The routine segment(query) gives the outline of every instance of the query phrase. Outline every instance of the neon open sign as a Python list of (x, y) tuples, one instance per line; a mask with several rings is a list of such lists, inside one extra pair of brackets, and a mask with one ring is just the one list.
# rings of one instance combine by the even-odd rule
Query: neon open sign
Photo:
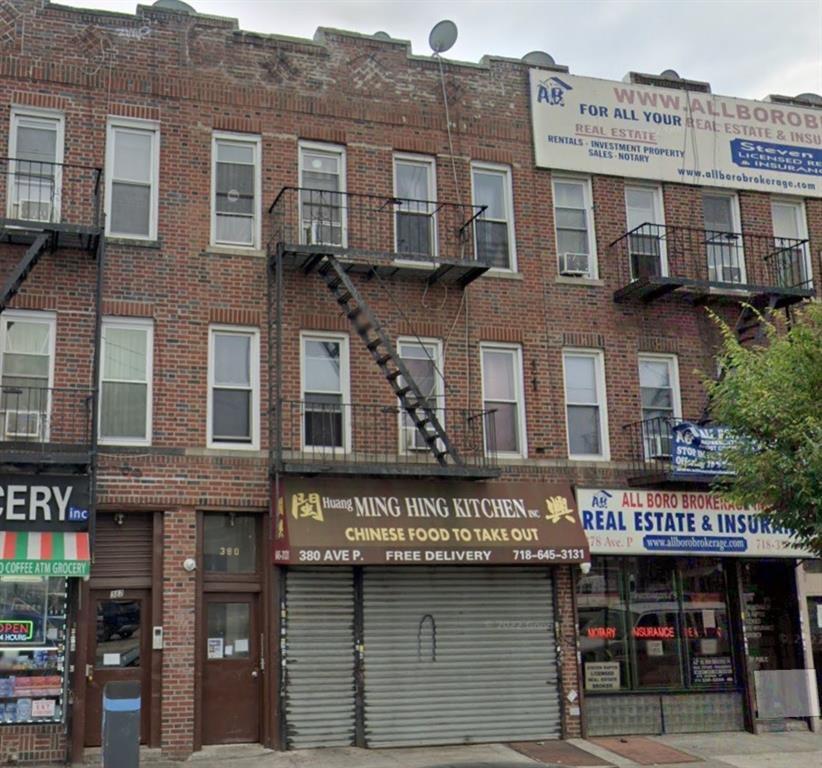
[(0, 619), (0, 642), (5, 642), (9, 643), (16, 642), (28, 642), (32, 640), (34, 635), (34, 622), (30, 620), (14, 620)]

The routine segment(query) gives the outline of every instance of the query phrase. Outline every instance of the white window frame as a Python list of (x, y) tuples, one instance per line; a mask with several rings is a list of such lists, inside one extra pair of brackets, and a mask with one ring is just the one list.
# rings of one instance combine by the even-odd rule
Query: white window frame
[[(213, 449), (246, 451), (260, 449), (260, 399), (261, 395), (260, 378), (260, 331), (257, 327), (220, 324), (213, 324), (209, 326), (208, 351), (208, 386), (207, 409), (207, 447)], [(215, 339), (218, 334), (250, 337), (250, 360), (251, 416), (250, 420), (251, 440), (245, 443), (217, 440), (213, 439), (213, 389), (231, 389), (232, 387), (222, 385), (216, 386), (214, 365), (215, 357)], [(246, 389), (240, 387), (235, 389)]]
[[(116, 117), (109, 117), (107, 123), (106, 156), (105, 191), (106, 235), (114, 238), (142, 241), (156, 241), (158, 236), (159, 179), (160, 171), (160, 124), (155, 121)], [(120, 130), (136, 132), (151, 133), (150, 199), (149, 208), (149, 234), (139, 235), (131, 233), (118, 233), (111, 230), (111, 214), (115, 135)]]
[[(713, 188), (702, 188), (701, 193), (701, 199), (703, 219), (703, 227), (707, 230), (704, 220), (704, 204), (702, 200), (705, 196), (730, 199), (731, 203), (730, 208), (733, 232), (739, 236), (738, 249), (740, 268), (740, 280), (739, 287), (742, 288), (747, 284), (747, 277), (746, 258), (744, 250), (744, 239), (742, 235), (741, 214), (738, 194), (733, 191), (729, 191)], [(707, 272), (709, 263), (706, 257), (705, 267)]]
[[(403, 344), (419, 346), (431, 347), (433, 351), (432, 357), (435, 368), (434, 372), (435, 388), (433, 398), (435, 402), (435, 411), (440, 424), (445, 428), (445, 396), (442, 378), (443, 364), (443, 347), (441, 339), (429, 337), (413, 337), (403, 336), (397, 338), (396, 349), (400, 359), (404, 359), (401, 352)], [(412, 455), (423, 451), (430, 450), (427, 446), (411, 446), (406, 445), (405, 433), (420, 433), (416, 428), (405, 423), (405, 411), (398, 402), (398, 431), (399, 453), (405, 455)]]
[[(21, 122), (29, 120), (33, 123), (56, 123), (55, 171), (54, 180), (55, 190), (54, 211), (50, 221), (60, 221), (62, 188), (62, 166), (64, 162), (65, 140), (65, 116), (61, 111), (15, 106), (11, 106), (10, 123), (8, 146), (8, 157), (13, 161), (17, 156), (17, 132)], [(22, 218), (14, 213), (15, 195), (12, 191), (13, 178), (11, 174), (13, 170), (10, 162), (9, 177), (6, 183), (7, 213), (8, 218)]]
[[(398, 163), (414, 164), (428, 167), (428, 182), (427, 199), (432, 205), (435, 211), (431, 217), (432, 223), (432, 262), (438, 258), (438, 217), (436, 213), (437, 191), (436, 158), (428, 155), (394, 152), (392, 162), (392, 177), (393, 193), (395, 197), (399, 197), (397, 186), (397, 167)], [(402, 212), (395, 208), (392, 224), (394, 232), (394, 250), (397, 255), (396, 260), (401, 261), (406, 260), (414, 264), (421, 263), (415, 259), (406, 259), (399, 253), (397, 220), (396, 213)]]
[[(505, 344), (489, 342), (480, 342), (480, 362), (482, 411), (486, 410), (486, 396), (484, 374), (484, 351), (501, 351), (510, 353), (514, 359), (514, 380), (517, 409), (517, 414), (520, 442), (518, 451), (496, 451), (495, 455), (504, 459), (528, 459), (528, 448), (526, 426), (526, 409), (524, 384), (522, 347), (518, 345)], [(486, 426), (486, 418), (483, 417), (483, 448), (488, 456)]]
[[(105, 445), (136, 446), (151, 446), (152, 438), (153, 412), (153, 362), (154, 340), (154, 324), (151, 319), (110, 316), (105, 316), (102, 321), (100, 348), (101, 359), (98, 386), (99, 396), (98, 401), (98, 421), (97, 426), (99, 443)], [(147, 334), (146, 351), (146, 435), (145, 439), (119, 437), (115, 438), (102, 436), (102, 430), (103, 385), (104, 381), (105, 333), (106, 328), (119, 328), (131, 330), (138, 329), (145, 330)], [(136, 381), (132, 383), (145, 383)]]
[[(323, 153), (339, 157), (340, 179), (340, 184), (338, 192), (342, 195), (341, 222), (341, 248), (347, 248), (348, 237), (347, 202), (347, 169), (346, 146), (337, 144), (300, 140), (298, 144), (298, 175), (300, 188), (305, 188), (303, 177), (305, 169), (304, 160), (305, 152)], [(302, 228), (302, 202), (298, 192), (296, 203), (298, 228)], [(302, 237), (301, 231), (297, 234)]]
[[(604, 364), (604, 354), (602, 350), (571, 347), (565, 347), (562, 351), (562, 367), (564, 402), (564, 416), (566, 432), (566, 444), (569, 461), (610, 461), (610, 449), (609, 424), (607, 402), (607, 393)], [(568, 407), (575, 405), (591, 406), (591, 403), (569, 403), (567, 389), (566, 360), (568, 356), (587, 357), (595, 360), (595, 373), (598, 398), (600, 439), (602, 449), (600, 454), (572, 454), (570, 443), (570, 432), (568, 414)]]
[[(474, 160), (471, 164), (471, 179), (472, 203), (477, 206), (474, 171), (496, 174), (503, 176), (503, 182), (505, 193), (505, 209), (509, 248), (509, 264), (508, 268), (492, 267), (488, 272), (493, 273), (514, 273), (518, 271), (514, 213), (512, 171), (510, 166)], [(474, 251), (476, 260), (478, 256), (477, 240), (475, 235)], [(491, 221), (500, 221), (497, 219), (489, 219)]]
[[(315, 331), (300, 331), (300, 338), (300, 414), (300, 450), (305, 453), (310, 453), (343, 455), (351, 452), (352, 437), (352, 408), (350, 400), (350, 380), (349, 335), (342, 333)], [(308, 446), (305, 441), (305, 418), (304, 409), (306, 389), (305, 370), (305, 348), (304, 344), (305, 340), (320, 341), (332, 341), (340, 343), (340, 371), (341, 401), (343, 421), (343, 447), (321, 446)]]
[[(626, 179), (624, 195), (626, 210), (626, 224), (627, 222), (627, 212), (628, 208), (627, 195), (628, 190), (635, 189), (652, 192), (654, 199), (655, 214), (658, 218), (658, 222), (649, 222), (654, 223), (660, 227), (662, 232), (666, 232), (664, 228), (666, 224), (663, 193), (661, 185), (656, 183), (631, 180), (629, 183)], [(669, 268), (667, 254), (667, 243), (665, 238), (659, 239), (660, 264), (661, 276), (669, 276)], [(629, 225), (628, 232), (631, 229)]]
[[(45, 441), (50, 440), (50, 431), (51, 421), (50, 417), (53, 401), (52, 392), (54, 385), (54, 377), (56, 346), (56, 313), (52, 312), (23, 310), (4, 310), (0, 316), (0, 386), (2, 386), (2, 378), (5, 362), (7, 331), (9, 322), (23, 322), (47, 325), (49, 330), (49, 366), (47, 388), (46, 430), (41, 433)], [(3, 411), (0, 427), (0, 433), (5, 437), (6, 426), (5, 415)]]
[[(804, 199), (781, 196), (771, 196), (771, 207), (772, 229), (774, 224), (773, 209), (773, 204), (792, 206), (797, 210), (799, 239), (808, 239), (807, 215), (805, 203)], [(809, 245), (807, 242), (803, 248), (805, 265), (809, 288), (813, 286), (814, 282), (812, 270), (812, 262)], [(782, 236), (777, 236), (774, 230), (774, 238), (778, 240)]]
[[(261, 169), (262, 141), (259, 135), (215, 131), (212, 133), (211, 190), (210, 245), (223, 248), (259, 249), (261, 241)], [(217, 173), (217, 148), (219, 143), (231, 143), (245, 145), (249, 145), (253, 148), (254, 168), (254, 202), (252, 236), (252, 243), (242, 243), (218, 240), (217, 235), (216, 189)]]
[(552, 208), (554, 224), (554, 239), (557, 257), (557, 272), (564, 278), (570, 278), (561, 274), (561, 255), (559, 247), (556, 211), (557, 206), (556, 199), (556, 183), (573, 183), (581, 185), (583, 189), (583, 198), (585, 206), (589, 245), (589, 267), (588, 274), (577, 278), (572, 277), (569, 279), (590, 280), (595, 280), (599, 278), (596, 234), (594, 216), (592, 185), (591, 176), (563, 175), (552, 175)]

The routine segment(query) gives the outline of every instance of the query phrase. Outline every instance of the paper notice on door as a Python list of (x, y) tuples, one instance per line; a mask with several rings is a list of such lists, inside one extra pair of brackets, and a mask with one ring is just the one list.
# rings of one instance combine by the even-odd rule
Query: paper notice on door
[(223, 638), (207, 638), (207, 659), (219, 659), (223, 658), (224, 644)]
[(232, 645), (225, 645), (224, 651), (224, 655), (227, 657), (235, 655), (234, 654), (234, 646)]
[(247, 653), (249, 650), (249, 642), (247, 638), (240, 638), (235, 640), (234, 649), (237, 654), (243, 653)]
[(656, 657), (663, 656), (664, 654), (663, 642), (660, 640), (648, 640), (646, 643), (646, 650), (647, 656), (652, 657)]
[(53, 717), (55, 713), (55, 700), (51, 699), (36, 699), (32, 701), (32, 708), (31, 715), (33, 718), (48, 717)]
[(103, 653), (103, 666), (121, 666), (121, 655), (118, 653)]
[(716, 626), (716, 614), (715, 610), (702, 610), (702, 621), (704, 629), (714, 629)]

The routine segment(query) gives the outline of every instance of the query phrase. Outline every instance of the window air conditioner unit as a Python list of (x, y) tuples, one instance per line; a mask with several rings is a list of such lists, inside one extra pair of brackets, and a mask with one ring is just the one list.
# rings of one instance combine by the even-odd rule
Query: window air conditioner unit
[(4, 429), (5, 438), (39, 438), (41, 431), (41, 411), (19, 410), (5, 410)]
[(565, 276), (587, 276), (589, 273), (589, 264), (590, 256), (586, 253), (576, 253), (566, 252), (560, 255), (560, 273)]
[(32, 221), (49, 221), (51, 216), (51, 203), (48, 201), (26, 200), (20, 200), (18, 204), (19, 206), (19, 215), (21, 219)]

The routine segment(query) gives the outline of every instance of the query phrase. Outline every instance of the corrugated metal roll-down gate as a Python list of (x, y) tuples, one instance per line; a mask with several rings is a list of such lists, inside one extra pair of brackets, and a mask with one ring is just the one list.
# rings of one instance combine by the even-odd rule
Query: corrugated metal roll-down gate
[[(365, 744), (374, 747), (428, 745), (559, 738), (561, 729), (559, 691), (551, 573), (548, 569), (462, 567), (365, 567), (362, 572), (362, 626), (364, 645), (363, 699)], [(287, 675), (286, 708), (289, 747), (331, 746), (354, 743), (356, 712), (354, 603), (356, 590), (351, 570), (329, 569), (289, 570), (287, 577)]]
[(347, 568), (289, 569), (286, 578), (287, 617), (286, 622), (286, 692), (285, 701), (288, 748), (346, 746), (354, 743), (355, 727), (354, 586), (352, 570)]

